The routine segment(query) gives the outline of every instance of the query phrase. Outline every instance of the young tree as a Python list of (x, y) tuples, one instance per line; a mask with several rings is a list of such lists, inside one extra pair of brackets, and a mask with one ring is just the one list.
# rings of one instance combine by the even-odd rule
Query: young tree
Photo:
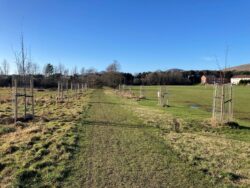
[(0, 68), (1, 71), (3, 75), (7, 76), (9, 73), (9, 64), (5, 58), (2, 63), (2, 68)]
[(25, 76), (27, 72), (27, 53), (25, 52), (24, 45), (23, 35), (21, 35), (21, 51), (19, 52), (15, 52), (15, 57), (16, 61), (17, 69), (18, 74), (22, 76)]
[(46, 77), (51, 76), (54, 72), (54, 68), (52, 64), (48, 63), (45, 67), (44, 69), (44, 73)]
[(26, 67), (26, 74), (31, 75), (33, 70), (32, 69), (33, 64), (31, 59), (30, 57), (27, 61), (26, 65), (25, 69)]
[(106, 73), (103, 74), (103, 79), (106, 84), (107, 85), (111, 87), (116, 87), (120, 84), (122, 83), (122, 77), (121, 73), (118, 72), (120, 68), (120, 66), (118, 62), (119, 61), (114, 60), (112, 64), (109, 65), (106, 69)]
[(114, 60), (112, 64), (108, 65), (108, 67), (106, 69), (107, 72), (118, 72), (120, 68), (120, 65), (117, 60)]
[(39, 65), (37, 63), (33, 63), (32, 66), (32, 74), (34, 75), (39, 73)]
[(81, 76), (84, 76), (85, 74), (85, 68), (83, 66), (81, 69)]
[(94, 68), (90, 68), (85, 71), (87, 75), (88, 74), (93, 74), (97, 72), (98, 71)]
[(72, 70), (72, 76), (76, 76), (78, 74), (78, 70), (77, 66), (74, 66)]
[(64, 72), (64, 76), (66, 76), (66, 78), (69, 74), (69, 69), (65, 69)]
[(60, 75), (64, 75), (63, 74), (65, 70), (65, 68), (63, 64), (59, 63), (57, 67), (58, 70), (57, 70)]

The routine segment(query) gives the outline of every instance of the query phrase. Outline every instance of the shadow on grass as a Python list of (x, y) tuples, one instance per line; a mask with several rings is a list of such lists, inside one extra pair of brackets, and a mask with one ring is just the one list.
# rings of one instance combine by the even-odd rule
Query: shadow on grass
[(149, 128), (153, 128), (152, 126), (148, 126), (148, 125), (142, 123), (138, 124), (133, 124), (125, 122), (125, 123), (118, 122), (104, 121), (94, 121), (88, 120), (84, 120), (81, 122), (85, 125), (89, 125), (106, 126), (119, 127), (126, 128), (130, 128), (134, 129), (134, 128), (138, 129), (138, 128), (142, 129)]
[(128, 105), (123, 103), (109, 102), (101, 102), (103, 101), (97, 102), (92, 102), (94, 101), (88, 103), (93, 104), (101, 104), (114, 105)]
[(117, 106), (115, 105), (120, 106), (132, 106), (134, 105), (125, 103), (113, 102), (106, 102), (102, 101), (94, 102), (96, 101), (92, 101), (88, 103), (91, 105), (91, 106), (95, 104), (111, 105)]
[(239, 124), (238, 129), (242, 130), (246, 130), (250, 131), (250, 127), (240, 125)]

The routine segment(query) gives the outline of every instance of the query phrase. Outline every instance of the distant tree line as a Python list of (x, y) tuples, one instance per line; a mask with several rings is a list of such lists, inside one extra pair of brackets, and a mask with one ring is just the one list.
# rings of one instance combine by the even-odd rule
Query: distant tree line
[[(119, 84), (134, 85), (191, 85), (200, 83), (200, 79), (202, 75), (213, 75), (217, 77), (221, 77), (221, 72), (208, 70), (196, 71), (195, 70), (185, 71), (177, 69), (173, 69), (165, 71), (142, 72), (135, 74), (120, 72), (120, 65), (116, 60), (107, 67), (105, 71), (99, 72), (92, 68), (88, 69), (82, 68), (79, 70), (75, 65), (70, 72), (61, 62), (57, 65), (53, 65), (52, 63), (47, 63), (41, 70), (37, 63), (31, 60), (31, 55), (28, 57), (24, 44), (23, 35), (21, 35), (20, 50), (14, 52), (15, 58), (16, 70), (15, 74), (10, 75), (10, 66), (7, 60), (3, 60), (0, 64), (0, 87), (10, 87), (12, 83), (12, 76), (17, 75), (21, 77), (32, 75), (34, 79), (34, 86), (38, 88), (56, 88), (58, 81), (67, 80), (70, 82), (76, 82), (87, 83), (89, 87), (101, 87), (106, 86), (116, 88)], [(237, 75), (245, 74), (250, 75), (250, 72), (243, 71), (239, 72), (235, 71), (227, 71), (223, 73), (223, 77), (230, 79), (232, 76)]]
[[(213, 75), (217, 77), (220, 77), (221, 72), (219, 71), (204, 70), (200, 71), (193, 71), (195, 70), (186, 71), (175, 69), (164, 71), (144, 72), (135, 74), (120, 72), (120, 67), (119, 62), (115, 61), (108, 66), (105, 71), (99, 72), (92, 68), (90, 69), (86, 69), (82, 68), (79, 72), (77, 67), (75, 67), (70, 71), (64, 67), (64, 65), (60, 63), (56, 66), (50, 63), (46, 64), (43, 69), (42, 74), (39, 70), (39, 66), (31, 61), (27, 61), (27, 65), (21, 69), (20, 64), (17, 63), (17, 74), (21, 74), (22, 70), (25, 70), (26, 74), (33, 75), (34, 81), (34, 86), (38, 88), (56, 88), (59, 80), (63, 78), (69, 80), (69, 82), (76, 82), (87, 83), (89, 87), (101, 87), (106, 86), (116, 88), (119, 84), (134, 85), (192, 85), (200, 83), (200, 79), (202, 75)], [(5, 59), (0, 65), (0, 87), (7, 87), (11, 86), (12, 80), (12, 75), (9, 74), (9, 64)], [(225, 78), (230, 79), (232, 76), (237, 75), (245, 74), (250, 75), (250, 72), (244, 71), (239, 72), (235, 71), (226, 71), (224, 74)], [(18, 59), (17, 62), (21, 62)]]

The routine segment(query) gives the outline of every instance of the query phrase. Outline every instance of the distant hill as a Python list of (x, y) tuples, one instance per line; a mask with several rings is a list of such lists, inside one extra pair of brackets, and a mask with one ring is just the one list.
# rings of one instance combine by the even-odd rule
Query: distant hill
[(250, 64), (245, 64), (241, 65), (229, 68), (225, 69), (227, 71), (234, 71), (232, 70), (239, 71), (250, 71)]

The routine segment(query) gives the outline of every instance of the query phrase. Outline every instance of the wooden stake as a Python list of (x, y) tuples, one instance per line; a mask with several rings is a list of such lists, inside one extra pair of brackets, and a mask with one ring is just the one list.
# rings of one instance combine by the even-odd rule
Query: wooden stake
[(143, 89), (141, 84), (140, 89), (140, 97), (143, 97), (143, 93), (142, 89)]
[(162, 87), (160, 85), (160, 106), (162, 106)]
[(233, 121), (233, 86), (231, 83), (231, 87), (230, 85), (231, 88), (230, 90), (231, 96), (231, 102), (230, 104), (231, 108), (230, 106), (231, 114), (231, 121)]
[(217, 90), (217, 84), (214, 85), (214, 90), (213, 103), (213, 107), (212, 118), (215, 119), (216, 119), (215, 115), (216, 109), (216, 104)]
[(24, 117), (26, 120), (27, 112), (27, 98), (26, 85), (26, 80), (24, 76)]
[(14, 83), (14, 118), (15, 124), (17, 122), (18, 114), (18, 107), (17, 92), (17, 81), (15, 78)]
[(35, 115), (34, 110), (34, 85), (33, 78), (31, 78), (30, 81), (31, 97), (32, 101), (32, 113), (33, 119)]
[(67, 99), (69, 99), (68, 84), (68, 79), (66, 82), (66, 91)]
[(224, 88), (225, 90), (224, 85), (223, 83), (221, 90), (222, 88), (221, 99), (221, 119), (220, 117), (221, 123), (223, 123), (224, 117), (224, 100), (225, 96), (224, 91), (225, 93)]
[(58, 80), (58, 96), (57, 98), (59, 101), (60, 97), (60, 82)]
[(61, 100), (64, 100), (64, 82), (61, 82)]

